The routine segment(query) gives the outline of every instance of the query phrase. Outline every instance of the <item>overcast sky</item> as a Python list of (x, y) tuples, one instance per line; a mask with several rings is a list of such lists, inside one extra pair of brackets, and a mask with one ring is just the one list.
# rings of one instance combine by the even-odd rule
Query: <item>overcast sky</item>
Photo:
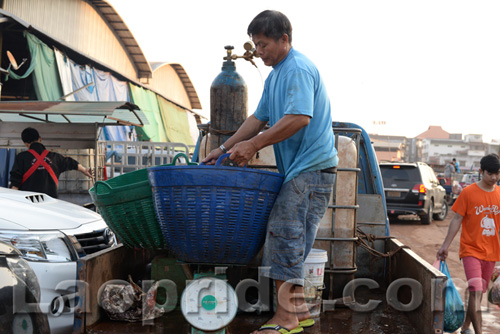
[[(414, 137), (427, 130), (430, 125), (439, 125), (449, 133), (483, 134), (485, 141), (499, 139), (500, 93), (500, 1), (426, 0), (411, 1), (401, 0), (357, 0), (336, 1), (258, 0), (250, 1), (190, 0), (175, 1), (167, 0), (108, 0), (123, 18), (137, 40), (149, 61), (177, 62), (182, 64), (191, 79), (200, 98), (205, 114), (210, 115), (210, 85), (221, 69), (226, 45), (234, 45), (234, 54), (243, 55), (243, 43), (248, 40), (246, 30), (249, 22), (264, 9), (281, 10), (290, 20), (293, 27), (293, 46), (306, 55), (317, 65), (329, 92), (334, 120), (357, 123), (371, 133)], [(259, 58), (256, 68), (244, 60), (236, 60), (237, 70), (246, 81), (249, 93), (249, 112), (253, 113), (261, 94), (264, 80), (270, 71)]]

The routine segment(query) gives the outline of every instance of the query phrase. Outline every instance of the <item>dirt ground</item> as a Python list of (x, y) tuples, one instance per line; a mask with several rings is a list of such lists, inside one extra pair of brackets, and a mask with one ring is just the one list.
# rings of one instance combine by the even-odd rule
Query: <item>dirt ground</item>
[[(400, 217), (397, 221), (391, 222), (390, 230), (390, 234), (414, 250), (417, 254), (430, 263), (433, 264), (436, 258), (436, 254), (446, 236), (450, 221), (454, 213), (450, 210), (445, 220), (441, 221), (435, 221), (430, 225), (421, 225), (418, 219), (411, 216)], [(447, 262), (454, 284), (460, 292), (464, 301), (467, 301), (468, 295), (466, 290), (467, 284), (462, 264), (458, 256), (460, 234), (457, 234), (450, 248)], [(499, 307), (489, 304), (485, 295), (482, 302), (483, 322), (483, 334), (496, 334), (500, 333), (500, 311)], [(496, 266), (500, 266), (499, 261)]]

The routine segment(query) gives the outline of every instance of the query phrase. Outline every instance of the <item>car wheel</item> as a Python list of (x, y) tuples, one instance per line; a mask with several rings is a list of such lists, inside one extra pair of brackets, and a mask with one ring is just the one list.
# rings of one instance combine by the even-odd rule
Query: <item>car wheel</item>
[(439, 221), (443, 221), (446, 217), (448, 213), (448, 205), (446, 201), (443, 201), (443, 205), (442, 206), (441, 211), (439, 214), (435, 214), (433, 218)]
[(452, 206), (454, 204), (455, 200), (451, 195), (446, 195), (445, 198), (445, 202), (449, 205), (447, 206)]
[(421, 222), (421, 224), (428, 225), (432, 223), (433, 215), (433, 208), (434, 204), (431, 200), (427, 214), (420, 216)]

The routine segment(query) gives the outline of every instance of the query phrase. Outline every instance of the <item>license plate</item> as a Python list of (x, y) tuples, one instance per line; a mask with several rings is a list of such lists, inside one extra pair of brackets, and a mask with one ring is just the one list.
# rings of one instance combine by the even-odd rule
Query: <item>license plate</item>
[(393, 191), (388, 191), (387, 193), (387, 197), (399, 197), (401, 196), (401, 192)]

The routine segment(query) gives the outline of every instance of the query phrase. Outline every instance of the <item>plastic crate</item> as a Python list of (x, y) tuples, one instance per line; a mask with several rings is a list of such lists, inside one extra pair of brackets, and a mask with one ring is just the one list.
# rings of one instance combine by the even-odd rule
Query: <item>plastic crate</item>
[(144, 168), (115, 177), (105, 181), (97, 181), (93, 187), (89, 190), (91, 196), (100, 213), (107, 224), (125, 246), (133, 248), (166, 249), (165, 241), (156, 217), (152, 194), (151, 186), (148, 179), (147, 169)]
[(220, 157), (215, 166), (202, 165), (194, 166), (164, 166), (148, 168), (149, 179), (152, 186), (155, 209), (159, 223), (169, 249), (178, 260), (194, 263), (247, 264), (257, 255), (264, 243), (268, 218), (284, 179), (282, 174), (248, 168), (220, 166), (222, 161), (229, 153)]

